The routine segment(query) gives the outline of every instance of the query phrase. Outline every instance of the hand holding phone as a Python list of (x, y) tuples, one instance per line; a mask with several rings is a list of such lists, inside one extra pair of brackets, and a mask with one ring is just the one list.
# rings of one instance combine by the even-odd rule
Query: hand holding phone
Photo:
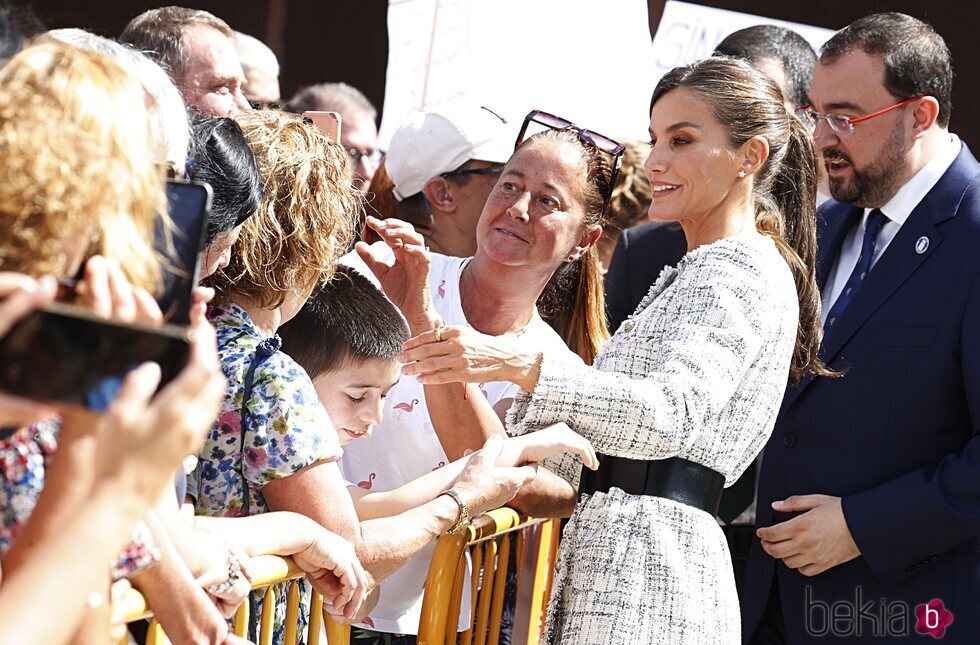
[(186, 365), (167, 385), (161, 387), (161, 370), (155, 363), (145, 363), (125, 377), (117, 397), (110, 406), (102, 423), (96, 456), (96, 477), (98, 481), (123, 484), (122, 489), (138, 491), (143, 502), (150, 503), (158, 497), (163, 487), (171, 485), (173, 472), (186, 455), (196, 453), (218, 414), (228, 384), (219, 366), (214, 330), (204, 318), (202, 309), (193, 311), (191, 337)]
[(159, 364), (162, 373), (161, 384), (167, 384), (188, 364), (190, 331), (186, 328), (167, 325), (157, 327), (100, 318), (90, 310), (75, 306), (52, 303), (29, 314), (18, 322), (0, 341), (0, 391), (36, 400), (58, 402), (101, 411), (113, 397), (118, 386), (127, 373), (140, 364), (150, 361)]
[[(53, 300), (56, 290), (56, 281), (52, 278), (48, 277), (37, 280), (23, 274), (11, 272), (0, 272), (0, 337), (5, 336), (14, 325), (33, 310)], [(51, 415), (54, 411), (52, 406), (0, 392), (0, 433), (4, 433), (3, 428), (19, 428)]]
[(102, 318), (119, 320), (125, 322), (138, 322), (150, 325), (159, 325), (164, 321), (160, 307), (151, 295), (145, 290), (130, 284), (117, 260), (96, 255), (91, 257), (86, 261), (83, 280), (75, 286), (75, 298), (74, 303), (86, 307)]

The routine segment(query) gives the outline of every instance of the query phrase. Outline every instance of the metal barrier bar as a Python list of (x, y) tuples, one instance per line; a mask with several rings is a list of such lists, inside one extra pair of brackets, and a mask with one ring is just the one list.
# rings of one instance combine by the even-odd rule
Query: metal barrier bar
[[(306, 574), (288, 557), (265, 555), (251, 558), (249, 562), (249, 571), (253, 577), (252, 590), (266, 588), (259, 631), (259, 645), (272, 644), (275, 601), (276, 594), (271, 585), (284, 582), (290, 582), (287, 595), (284, 641), (285, 645), (295, 645), (298, 636), (297, 627), (300, 599), (297, 581)], [(142, 595), (134, 589), (129, 589), (116, 604), (115, 608), (123, 623), (151, 618), (146, 645), (162, 645), (166, 642), (164, 632), (148, 608)], [(322, 609), (323, 603), (321, 594), (314, 590), (311, 594), (309, 627), (307, 641), (308, 645), (319, 645), (320, 626), (324, 623)], [(327, 645), (350, 645), (350, 627), (326, 618)], [(245, 601), (239, 606), (233, 621), (233, 633), (246, 638), (250, 616), (249, 602)]]
[[(443, 645), (456, 642), (466, 564), (465, 553), (471, 551), (473, 558), (473, 574), (470, 581), (471, 601), (471, 627), (460, 635), (462, 645), (496, 645), (499, 639), (508, 564), (512, 548), (516, 549), (518, 558), (518, 593), (521, 600), (529, 596), (523, 590), (530, 583), (529, 618), (515, 621), (514, 643), (538, 644), (543, 629), (545, 612), (551, 588), (559, 538), (558, 520), (521, 518), (513, 509), (503, 508), (494, 510), (475, 519), (466, 535), (443, 535), (437, 542), (425, 588), (418, 639), (420, 645)], [(253, 589), (267, 588), (259, 629), (259, 644), (271, 643), (276, 592), (270, 586), (289, 581), (284, 640), (287, 645), (295, 645), (298, 636), (296, 627), (299, 608), (299, 589), (296, 581), (305, 574), (290, 558), (266, 555), (252, 558), (249, 563)], [(308, 645), (319, 645), (320, 625), (325, 627), (328, 645), (350, 645), (350, 627), (336, 622), (322, 612), (322, 596), (314, 590), (311, 595)], [(131, 589), (117, 602), (116, 611), (124, 623), (150, 618), (147, 645), (161, 645), (166, 642), (164, 634), (139, 592)], [(237, 609), (232, 628), (236, 635), (246, 637), (250, 616), (249, 602), (245, 602)], [(533, 574), (529, 580), (521, 563), (533, 557)]]
[[(496, 645), (499, 640), (508, 566), (511, 550), (517, 549), (519, 573), (518, 597), (538, 600), (524, 619), (521, 634), (516, 623), (512, 642), (537, 644), (540, 640), (553, 566), (557, 521), (523, 518), (510, 508), (497, 509), (475, 519), (465, 540), (460, 536), (442, 536), (437, 543), (425, 588), (418, 639), (420, 645), (444, 645), (456, 642), (461, 595), (465, 577), (465, 554), (468, 550), (472, 555), (473, 571), (470, 581), (471, 599), (471, 627), (459, 635), (460, 645)], [(533, 568), (522, 581), (520, 564), (527, 555), (534, 558)], [(521, 590), (522, 584), (531, 584), (530, 594)], [(529, 535), (538, 539), (529, 540)]]

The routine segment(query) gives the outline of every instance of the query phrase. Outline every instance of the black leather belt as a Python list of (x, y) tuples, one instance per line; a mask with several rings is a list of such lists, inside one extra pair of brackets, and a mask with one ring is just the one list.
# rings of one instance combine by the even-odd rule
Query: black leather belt
[(712, 469), (682, 458), (676, 457), (660, 460), (636, 460), (599, 454), (600, 465), (596, 472), (583, 467), (579, 491), (579, 495), (607, 492), (614, 486), (629, 494), (655, 496), (673, 500), (705, 511), (713, 516), (717, 514), (720, 498), (725, 482), (724, 476)]

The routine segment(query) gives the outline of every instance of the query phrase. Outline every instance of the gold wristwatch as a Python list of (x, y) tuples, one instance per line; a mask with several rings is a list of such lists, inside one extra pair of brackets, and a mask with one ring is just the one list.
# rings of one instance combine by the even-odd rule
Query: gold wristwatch
[(457, 504), (459, 508), (459, 516), (456, 522), (447, 532), (453, 535), (457, 535), (461, 534), (470, 526), (471, 522), (470, 514), (468, 506), (454, 489), (449, 489), (439, 494), (446, 495), (452, 498)]

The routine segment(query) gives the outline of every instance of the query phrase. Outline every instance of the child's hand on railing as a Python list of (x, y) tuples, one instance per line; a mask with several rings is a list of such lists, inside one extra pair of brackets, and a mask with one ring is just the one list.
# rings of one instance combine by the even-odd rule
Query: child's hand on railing
[(496, 466), (506, 441), (497, 435), (489, 439), (481, 450), (471, 455), (466, 465), (451, 487), (461, 496), (466, 503), (471, 517), (475, 517), (489, 510), (501, 507), (514, 498), (521, 488), (537, 474), (536, 466)]
[(515, 443), (519, 451), (519, 456), (516, 463), (520, 464), (541, 462), (545, 458), (567, 452), (571, 452), (581, 457), (585, 466), (593, 470), (597, 470), (598, 462), (595, 450), (588, 440), (574, 431), (566, 423), (558, 423), (505, 441)]

